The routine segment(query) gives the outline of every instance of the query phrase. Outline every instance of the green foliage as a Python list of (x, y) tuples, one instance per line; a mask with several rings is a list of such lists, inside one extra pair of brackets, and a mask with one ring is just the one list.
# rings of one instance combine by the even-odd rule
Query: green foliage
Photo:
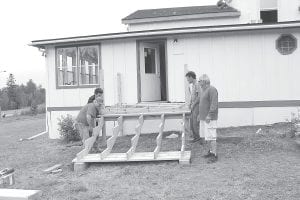
[(42, 114), (46, 113), (46, 109), (45, 104), (40, 104), (42, 105), (38, 105), (36, 110), (34, 113), (31, 108), (32, 107), (23, 109), (22, 110), (20, 114), (23, 115), (31, 115)]
[(1, 90), (0, 88), (0, 105), (2, 110), (11, 110), (18, 109), (26, 107), (30, 107), (32, 110), (29, 112), (34, 113), (38, 113), (37, 109), (37, 105), (44, 104), (45, 102), (45, 89), (40, 86), (37, 87), (35, 83), (31, 79), (25, 84), (27, 85), (20, 84), (22, 85), (17, 85), (13, 74), (10, 74), (7, 80), (7, 87), (6, 87)]
[(75, 122), (72, 117), (71, 115), (67, 115), (66, 117), (62, 116), (60, 117), (62, 118), (58, 118), (58, 124), (59, 128), (58, 129), (60, 134), (63, 139), (64, 140), (68, 142), (73, 141), (77, 141), (81, 140), (79, 132), (75, 127)]

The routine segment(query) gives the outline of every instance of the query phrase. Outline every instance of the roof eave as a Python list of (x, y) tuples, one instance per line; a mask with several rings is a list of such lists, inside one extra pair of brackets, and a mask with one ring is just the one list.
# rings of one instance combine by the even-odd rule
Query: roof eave
[(202, 19), (217, 18), (221, 18), (226, 17), (224, 18), (236, 17), (240, 17), (241, 14), (240, 11), (229, 11), (231, 12), (212, 13), (195, 14), (187, 15), (170, 16), (166, 17), (161, 17), (145, 18), (127, 19), (126, 18), (122, 19), (122, 23), (124, 24), (128, 24), (147, 23), (156, 22), (175, 21), (187, 20), (196, 19)]
[(300, 21), (296, 21), (292, 22), (288, 22), (272, 24), (248, 24), (226, 25), (219, 26), (201, 27), (194, 27), (180, 28), (157, 30), (141, 31), (133, 32), (129, 32), (108, 34), (88, 36), (75, 37), (44, 40), (40, 40), (34, 41), (29, 46), (38, 47), (45, 47), (48, 45), (66, 44), (73, 43), (91, 43), (95, 41), (99, 41), (117, 39), (136, 38), (147, 37), (151, 36), (152, 37), (159, 37), (171, 35), (186, 34), (204, 33), (223, 32), (245, 31), (258, 30), (267, 30), (289, 28), (300, 28)]

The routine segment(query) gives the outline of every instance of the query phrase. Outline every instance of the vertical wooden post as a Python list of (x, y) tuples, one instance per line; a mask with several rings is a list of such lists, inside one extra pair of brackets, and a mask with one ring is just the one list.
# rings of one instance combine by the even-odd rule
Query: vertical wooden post
[(185, 147), (185, 124), (186, 118), (185, 114), (183, 114), (182, 125), (182, 134), (181, 139), (182, 137), (181, 153), (181, 159), (184, 155)]
[(122, 87), (121, 83), (122, 85), (121, 80), (121, 73), (117, 73), (117, 85), (118, 99), (118, 106), (121, 106), (122, 104)]
[(179, 163), (182, 164), (190, 164), (190, 154), (188, 157), (186, 154), (187, 152), (185, 150), (185, 139), (186, 135), (185, 128), (186, 117), (185, 113), (183, 113), (182, 124), (182, 134), (181, 139), (182, 137), (182, 143), (181, 147), (180, 156)]
[(131, 139), (131, 148), (126, 152), (127, 158), (127, 160), (131, 158), (130, 157), (135, 153), (136, 148), (141, 132), (144, 121), (144, 119), (143, 115), (140, 115), (139, 119), (138, 120), (138, 124), (135, 129), (135, 133), (136, 133), (134, 137), (132, 138)]
[(157, 145), (157, 146), (154, 151), (154, 159), (157, 159), (157, 157), (160, 151), (161, 147), (162, 140), (164, 127), (165, 123), (165, 117), (163, 113), (161, 116), (161, 122), (159, 126), (159, 133), (156, 139)]
[(185, 104), (187, 105), (189, 103), (190, 99), (189, 84), (187, 81), (185, 76), (188, 71), (188, 66), (186, 63), (184, 66), (184, 79), (185, 93)]
[(123, 116), (120, 121), (119, 127), (120, 125), (119, 130), (119, 136), (123, 136), (124, 135), (123, 130), (124, 120)]

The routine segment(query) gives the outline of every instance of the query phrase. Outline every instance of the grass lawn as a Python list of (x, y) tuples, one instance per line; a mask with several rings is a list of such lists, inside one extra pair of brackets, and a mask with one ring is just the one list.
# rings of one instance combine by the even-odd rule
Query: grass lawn
[[(218, 199), (234, 200), (243, 199), (298, 200), (300, 195), (300, 149), (292, 138), (280, 138), (279, 133), (288, 132), (289, 127), (285, 124), (276, 124), (272, 126), (263, 126), (219, 129), (218, 134), (223, 137), (232, 136), (233, 138), (219, 140), (219, 161), (214, 164), (207, 164), (205, 159), (201, 157), (206, 151), (203, 146), (196, 144), (188, 146), (192, 153), (192, 164), (188, 166), (182, 166), (175, 162), (128, 163), (102, 164), (93, 164), (86, 171), (77, 174), (72, 171), (71, 161), (82, 147), (67, 147), (65, 143), (57, 140), (49, 140), (46, 134), (34, 140), (19, 142), (19, 139), (29, 137), (45, 130), (44, 114), (33, 117), (25, 116), (0, 119), (0, 168), (11, 167), (15, 168), (16, 184), (8, 188), (29, 189), (38, 189), (43, 191), (43, 200), (49, 199), (58, 200), (69, 200), (118, 199), (122, 200), (133, 199), (168, 199), (173, 200), (180, 199), (184, 200), (197, 199)], [(138, 149), (144, 149), (153, 150), (155, 145), (155, 134), (144, 136)], [(115, 152), (125, 152), (129, 146), (130, 138), (128, 136), (117, 140)], [(163, 149), (180, 149), (180, 139), (163, 139)], [(43, 174), (43, 170), (59, 163), (63, 164), (63, 172), (56, 174)], [(258, 135), (256, 131), (262, 127), (262, 132)]]

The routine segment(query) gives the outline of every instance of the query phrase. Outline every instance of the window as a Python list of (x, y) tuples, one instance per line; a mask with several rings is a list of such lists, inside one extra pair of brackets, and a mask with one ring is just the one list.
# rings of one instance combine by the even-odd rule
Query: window
[(98, 47), (96, 46), (91, 46), (85, 47), (87, 46), (83, 47), (79, 47), (80, 71), (80, 77), (79, 75), (81, 85), (97, 84), (99, 83), (98, 79), (99, 79), (98, 73), (99, 75), (98, 55)]
[(75, 47), (57, 48), (56, 52), (57, 82), (57, 86), (78, 86), (95, 85), (99, 85), (99, 46), (78, 46), (80, 47)]
[(297, 40), (293, 35), (287, 34), (289, 35), (282, 35), (277, 39), (276, 43), (276, 47), (280, 54), (281, 53), (283, 55), (288, 55), (293, 53), (297, 48)]
[(155, 74), (156, 72), (156, 70), (155, 49), (149, 48), (144, 48), (145, 64), (145, 73), (150, 74)]
[(260, 3), (260, 13), (261, 19), (263, 23), (274, 23), (278, 22), (278, 17), (277, 0), (261, 0)]

